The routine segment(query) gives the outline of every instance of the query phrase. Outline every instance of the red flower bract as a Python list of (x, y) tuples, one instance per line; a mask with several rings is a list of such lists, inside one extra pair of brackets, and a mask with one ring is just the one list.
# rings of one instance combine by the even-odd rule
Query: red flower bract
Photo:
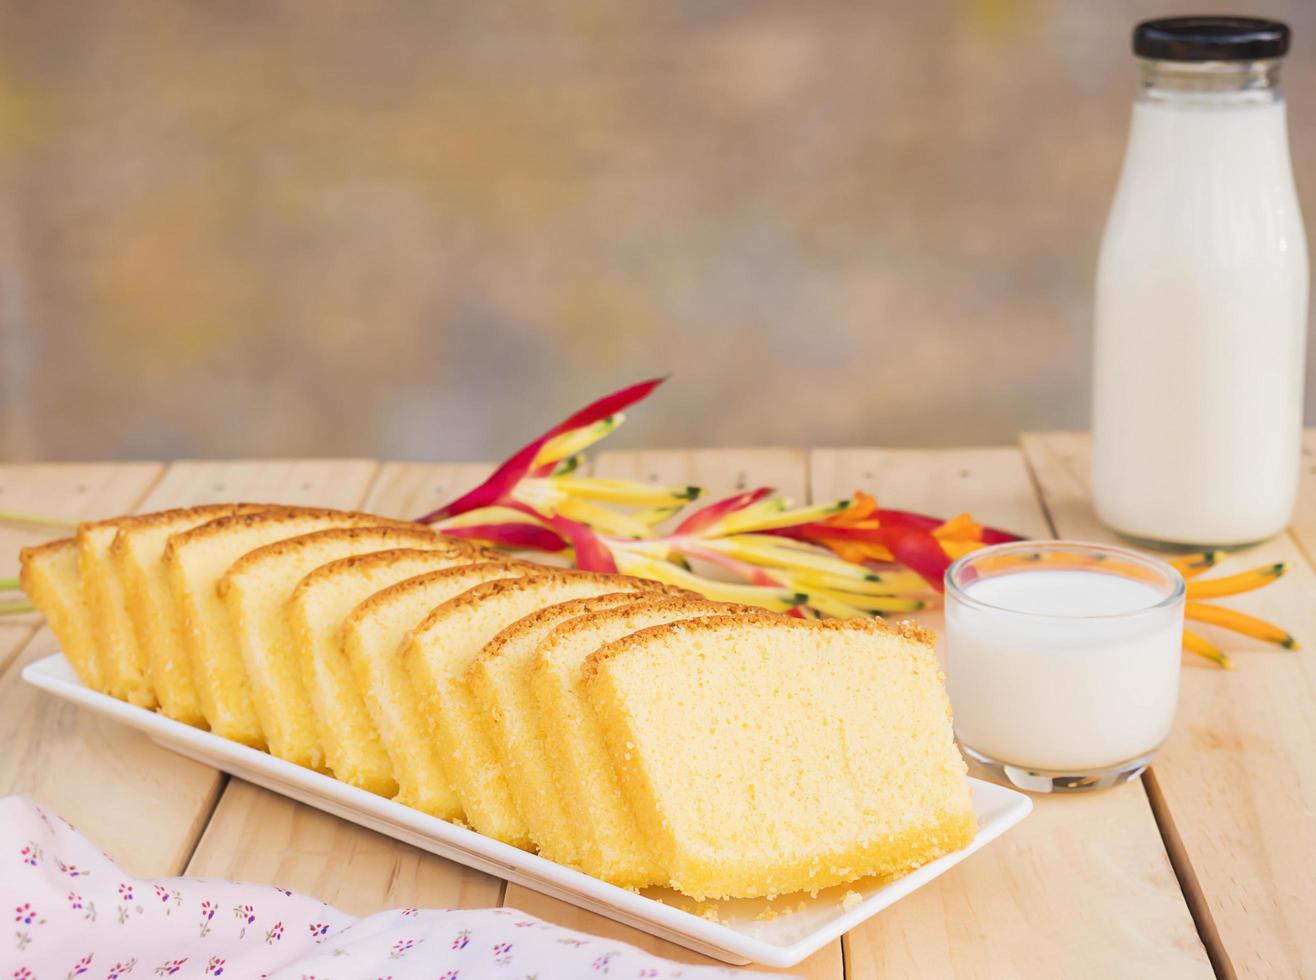
[(472, 510), (493, 505), (504, 500), (513, 488), (528, 474), (540, 450), (548, 441), (561, 433), (584, 427), (606, 418), (643, 399), (666, 379), (658, 378), (639, 383), (604, 396), (570, 416), (519, 450), (509, 458), (482, 484), (451, 503), (417, 519), (419, 523), (428, 524)]

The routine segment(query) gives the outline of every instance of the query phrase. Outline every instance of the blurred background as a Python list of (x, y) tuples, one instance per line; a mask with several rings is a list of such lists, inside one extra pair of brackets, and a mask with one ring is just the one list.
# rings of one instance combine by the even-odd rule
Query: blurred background
[(1085, 0), (927, 0), (917, 3), (566, 0), (562, 3), (106, 0), (0, 1), (0, 457), (17, 460), (332, 454), (446, 460), (498, 458), (591, 397), (641, 377), (670, 372), (671, 383), (634, 413), (615, 445), (954, 445), (1011, 443), (1019, 430), (1086, 426), (1092, 281), (1101, 231), (1118, 173), (1137, 76), (1128, 37), (1137, 19), (1171, 13), (1257, 13), (1289, 20), (1297, 40), (1285, 70), (1295, 172), (1310, 227), (1316, 214), (1316, 4)]

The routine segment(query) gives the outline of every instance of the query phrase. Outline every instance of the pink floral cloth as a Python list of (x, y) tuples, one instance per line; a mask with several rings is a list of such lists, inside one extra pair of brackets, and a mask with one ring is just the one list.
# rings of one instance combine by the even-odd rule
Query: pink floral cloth
[(392, 910), (359, 919), (313, 899), (275, 887), (202, 879), (132, 879), (68, 823), (21, 797), (0, 798), (0, 913), (11, 917), (10, 928), (0, 935), (0, 980), (110, 980), (163, 977), (292, 980), (482, 980), (486, 978), (689, 978), (765, 976), (731, 968), (680, 965), (648, 954), (629, 945), (560, 928), (510, 908), (479, 910)]

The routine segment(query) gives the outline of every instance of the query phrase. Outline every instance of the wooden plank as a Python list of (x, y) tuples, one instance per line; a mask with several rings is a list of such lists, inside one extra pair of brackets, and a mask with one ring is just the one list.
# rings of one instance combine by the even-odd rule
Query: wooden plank
[[(670, 483), (686, 483), (705, 487), (703, 502), (759, 485), (772, 485), (801, 503), (808, 499), (806, 453), (791, 449), (758, 450), (671, 450), (599, 453), (592, 471), (600, 476)], [(504, 900), (505, 904), (566, 927), (626, 942), (661, 956), (688, 963), (710, 963), (717, 962), (653, 936), (509, 882)], [(810, 978), (837, 980), (843, 976), (841, 943), (831, 944), (795, 968), (785, 971)]]
[(387, 462), (382, 464), (366, 507), (388, 516), (403, 518), (417, 518), (455, 499), (480, 483), (494, 469), (490, 463), (429, 464), (400, 462)]
[(1310, 429), (1303, 432), (1300, 485), (1289, 530), (1310, 561), (1316, 564), (1316, 429)]
[[(225, 791), (187, 869), (188, 874), (269, 883), (311, 895), (350, 912), (363, 915), (394, 907), (485, 907), (498, 905), (503, 885), (501, 881), (238, 780), (232, 780)], [(474, 485), (490, 470), (486, 464), (386, 464), (380, 467), (369, 492), (353, 500), (350, 505), (390, 517), (416, 517)]]
[(593, 471), (596, 476), (678, 485), (684, 483), (700, 486), (705, 490), (695, 507), (725, 496), (762, 486), (770, 486), (801, 505), (809, 500), (807, 452), (796, 448), (744, 448), (740, 449), (671, 449), (601, 452), (595, 456)]
[[(1141, 783), (1086, 797), (1034, 798), (1035, 812), (1004, 837), (847, 936), (847, 974), (850, 978), (951, 976), (994, 977), (1114, 976), (1209, 977), (1212, 972), (1175, 878)], [(1012, 448), (977, 450), (817, 450), (812, 455), (812, 489), (816, 498), (843, 496), (862, 487), (886, 505), (948, 516), (967, 509), (982, 521), (1029, 536), (1047, 536), (1048, 528), (1020, 453)], [(925, 618), (938, 628), (940, 614)]]
[(384, 909), (407, 907), (433, 908), (488, 907), (498, 905), (502, 882), (237, 779), (231, 779), (187, 870), (187, 874), (272, 884), (315, 897), (348, 913), (365, 916)]
[(279, 459), (269, 460), (179, 461), (171, 464), (141, 508), (142, 512), (207, 503), (240, 501), (340, 508), (354, 508), (362, 502), (379, 468), (375, 461), (363, 459)]
[[(1223, 974), (1266, 978), (1316, 976), (1316, 952), (1309, 935), (1316, 913), (1312, 868), (1316, 855), (1316, 673), (1316, 575), (1294, 536), (1286, 533), (1262, 544), (1232, 553), (1218, 575), (1277, 561), (1290, 562), (1289, 574), (1275, 585), (1222, 603), (1283, 625), (1305, 645), (1304, 651), (1286, 651), (1219, 630), (1201, 630), (1233, 657), (1239, 670), (1227, 673), (1195, 657), (1185, 656), (1178, 714), (1173, 732), (1148, 774), (1158, 812), (1201, 926)], [(1088, 478), (1089, 440), (1085, 434), (1051, 433), (1024, 436), (1023, 448), (1061, 535), (1096, 540), (1119, 540), (1099, 523), (1091, 506)], [(1310, 541), (1316, 509), (1316, 484), (1307, 478), (1296, 515), (1295, 532)]]
[[(0, 785), (42, 799), (85, 832), (131, 873), (148, 876), (176, 874), (182, 870), (212, 810), (222, 784), (219, 772), (160, 748), (140, 734), (92, 716), (69, 704), (49, 699), (19, 681), (21, 665), (55, 650), (53, 637), (43, 630), (0, 680), (0, 696), (8, 709), (0, 723), (0, 742), (8, 751), (0, 763)], [(86, 506), (86, 516), (104, 517), (133, 510), (148, 511), (209, 501), (240, 499), (350, 507), (361, 501), (377, 468), (373, 462), (357, 460), (257, 462), (181, 462), (169, 467), (135, 508), (148, 479), (134, 496), (105, 494)], [(152, 479), (160, 472), (157, 466), (149, 471)]]
[[(21, 681), (21, 667), (55, 650), (55, 640), (36, 615), (0, 619), (0, 729), (0, 794), (25, 794), (50, 807), (93, 834), (116, 857), (132, 851), (126, 829), (149, 800), (114, 800), (117, 773), (123, 768), (118, 754), (134, 741), (132, 733), (116, 725), (94, 721), (70, 705), (47, 698)], [(156, 462), (119, 464), (45, 464), (0, 466), (0, 510), (78, 521), (105, 517), (133, 510), (164, 469)], [(0, 576), (17, 575), (18, 548), (66, 535), (62, 529), (0, 525)]]

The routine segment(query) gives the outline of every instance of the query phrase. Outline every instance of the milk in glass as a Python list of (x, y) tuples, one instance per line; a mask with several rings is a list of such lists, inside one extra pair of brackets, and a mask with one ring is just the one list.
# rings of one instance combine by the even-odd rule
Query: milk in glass
[(1033, 791), (1062, 792), (1116, 785), (1140, 774), (1171, 730), (1177, 706), (1184, 612), (1184, 580), (1173, 568), (1149, 556), (1124, 549), (1071, 542), (1019, 542), (974, 551), (953, 563), (946, 576), (944, 655), (955, 730), (963, 751), (1005, 781)]

